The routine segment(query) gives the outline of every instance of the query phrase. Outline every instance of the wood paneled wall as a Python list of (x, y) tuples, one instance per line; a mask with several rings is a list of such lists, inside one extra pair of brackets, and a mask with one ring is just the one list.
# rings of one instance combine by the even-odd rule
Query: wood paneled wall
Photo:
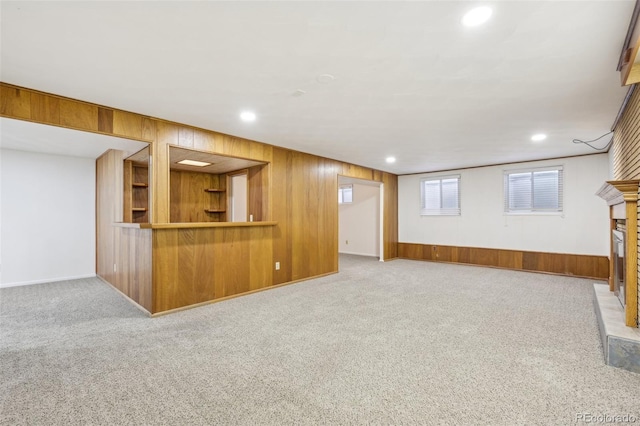
[(552, 253), (482, 248), (403, 243), (398, 243), (399, 258), (469, 264), (535, 272), (542, 272), (607, 280), (609, 276), (609, 259), (605, 256), (598, 256)]
[[(614, 180), (631, 180), (640, 179), (640, 90), (636, 87), (618, 124), (614, 131), (613, 154), (613, 168)], [(638, 249), (636, 253), (640, 253), (640, 213), (637, 221), (638, 225), (635, 235)], [(638, 256), (636, 269), (638, 278), (637, 280), (638, 286), (637, 294), (640, 294), (640, 256)], [(627, 229), (627, 238), (633, 238), (634, 234), (631, 230)], [(637, 304), (638, 308), (637, 312), (640, 312), (640, 297), (637, 297)], [(638, 204), (638, 212), (640, 212), (640, 201)]]
[(271, 286), (273, 282), (272, 267), (272, 226), (254, 227), (166, 229), (153, 230), (153, 267), (154, 281), (152, 314), (243, 293)]
[(170, 171), (170, 220), (172, 223), (187, 222), (217, 222), (226, 220), (226, 212), (216, 213), (208, 213), (204, 210), (216, 209), (221, 210), (226, 210), (226, 192), (218, 193), (213, 193), (205, 192), (205, 189), (214, 188), (226, 188), (226, 177), (212, 174), (177, 170)]
[(0, 83), (0, 115), (6, 117), (75, 129), (151, 142), (155, 139), (155, 123), (150, 117), (118, 110), (64, 97), (40, 92), (3, 83)]
[(121, 151), (109, 150), (96, 160), (96, 237), (98, 245), (96, 267), (97, 274), (145, 309), (151, 312), (152, 306), (152, 274), (151, 267), (152, 245), (152, 231), (148, 229), (139, 229), (114, 226), (114, 222), (121, 222), (123, 217), (123, 160)]
[(248, 214), (252, 215), (254, 221), (267, 221), (271, 220), (269, 198), (270, 164), (267, 164), (248, 168), (248, 191), (249, 197)]
[[(261, 202), (251, 203), (250, 209), (261, 212), (262, 220), (278, 221), (278, 225), (267, 230), (215, 230), (197, 237), (223, 245), (240, 257), (229, 266), (220, 265), (215, 279), (241, 291), (257, 286), (284, 283), (338, 271), (338, 230), (337, 175), (384, 182), (383, 259), (397, 258), (397, 176), (392, 174), (180, 124), (0, 83), (1, 97), (0, 112), (2, 116), (117, 136), (149, 142), (153, 159), (150, 186), (151, 223), (169, 223), (171, 218), (169, 170), (169, 146), (174, 145), (266, 162), (268, 165), (249, 175), (249, 189), (260, 187), (264, 193)], [(166, 258), (173, 247), (190, 247), (190, 238), (196, 238), (194, 233), (172, 230), (153, 238), (153, 258), (154, 300), (152, 306), (143, 298), (139, 303), (152, 312), (176, 305), (161, 290), (163, 286), (171, 286), (169, 266), (156, 265), (156, 259)], [(104, 258), (98, 269), (98, 274), (125, 292), (126, 286), (118, 284), (108, 268), (113, 266), (112, 258), (122, 251), (124, 242), (115, 237), (105, 237), (107, 223), (114, 219), (103, 211), (111, 197), (106, 195), (97, 213), (104, 228), (98, 239), (98, 256)], [(169, 265), (189, 265), (189, 254), (182, 254)], [(193, 293), (211, 295), (210, 291), (194, 286)], [(252, 246), (262, 252), (261, 256), (251, 256)], [(183, 303), (191, 303), (199, 297), (191, 296), (184, 299)], [(280, 270), (275, 271), (274, 262), (280, 262)], [(143, 247), (151, 246), (145, 238)], [(176, 246), (181, 240), (188, 243)]]

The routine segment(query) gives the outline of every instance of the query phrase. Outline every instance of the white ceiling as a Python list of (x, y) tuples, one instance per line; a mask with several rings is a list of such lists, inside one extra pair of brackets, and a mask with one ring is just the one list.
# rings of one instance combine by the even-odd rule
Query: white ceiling
[[(451, 1), (389, 2), (152, 2), (1, 2), (1, 48), (0, 79), (9, 83), (154, 116), (400, 174), (592, 153), (596, 151), (571, 142), (573, 138), (593, 139), (609, 131), (626, 92), (615, 69), (635, 2), (609, 0), (601, 1), (488, 1), (495, 13), (483, 27), (467, 28), (459, 23), (464, 13), (479, 2)], [(248, 125), (237, 118), (244, 109), (254, 110), (259, 119)], [(548, 132), (548, 140), (535, 144), (528, 138), (535, 132)], [(327, 73), (336, 77), (328, 85), (317, 82), (317, 76)], [(383, 161), (388, 154), (398, 158), (392, 166)], [(293, 96), (298, 89), (307, 92), (300, 96)]]

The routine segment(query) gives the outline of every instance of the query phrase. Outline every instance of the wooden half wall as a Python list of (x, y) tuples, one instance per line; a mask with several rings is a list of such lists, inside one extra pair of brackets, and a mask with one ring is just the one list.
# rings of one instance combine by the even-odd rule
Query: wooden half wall
[[(338, 206), (337, 199), (338, 175), (383, 182), (384, 192), (383, 221), (383, 260), (397, 258), (398, 226), (397, 198), (398, 190), (397, 176), (389, 173), (164, 120), (15, 86), (0, 82), (0, 116), (149, 142), (153, 159), (150, 184), (151, 224), (170, 223), (169, 149), (172, 145), (266, 162), (268, 166), (252, 184), (260, 186), (264, 197), (261, 203), (250, 208), (259, 208), (262, 219), (278, 223), (268, 230), (210, 231), (211, 235), (198, 237), (213, 241), (221, 239), (226, 243), (261, 247), (260, 255), (242, 256), (229, 267), (221, 268), (223, 281), (233, 282), (248, 272), (261, 277), (259, 285), (264, 287), (318, 276), (338, 271)], [(153, 294), (156, 295), (160, 274), (169, 273), (155, 264), (157, 252), (163, 239), (188, 251), (190, 237), (188, 232), (166, 232), (155, 234), (156, 230), (119, 227), (109, 230), (107, 224), (121, 220), (121, 207), (110, 205), (110, 200), (117, 205), (124, 198), (116, 192), (118, 171), (111, 153), (107, 155), (98, 178), (109, 182), (104, 188), (98, 206), (97, 273), (152, 313), (175, 304), (157, 304), (151, 298), (146, 276), (136, 277), (140, 267), (132, 256), (142, 256), (145, 262), (152, 255), (149, 266), (153, 271)], [(236, 287), (241, 293), (258, 285), (251, 279)], [(126, 263), (129, 267), (128, 278), (119, 280), (115, 274)], [(280, 269), (275, 271), (274, 262), (280, 262)], [(145, 263), (142, 269), (151, 275)], [(148, 251), (153, 243), (153, 255)], [(202, 264), (196, 261), (193, 267)]]
[(539, 252), (485, 248), (449, 246), (408, 243), (398, 243), (399, 257), (407, 259), (446, 262), (503, 268), (507, 269), (549, 273), (590, 278), (601, 280), (607, 280), (609, 276), (609, 259), (605, 256), (597, 256)]
[(123, 200), (123, 159), (121, 151), (109, 150), (96, 160), (96, 239), (97, 243), (96, 258), (96, 273), (102, 278), (146, 310), (152, 313), (152, 231), (148, 229), (143, 229), (125, 224), (113, 225), (122, 221), (123, 215), (122, 204), (113, 200)]

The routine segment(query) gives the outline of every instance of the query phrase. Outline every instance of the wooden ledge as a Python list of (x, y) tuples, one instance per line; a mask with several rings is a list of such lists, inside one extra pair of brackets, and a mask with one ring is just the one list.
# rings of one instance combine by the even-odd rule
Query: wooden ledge
[(139, 229), (141, 228), (141, 224), (139, 223), (132, 223), (120, 222), (116, 222), (112, 224), (114, 225), (112, 226), (123, 228), (130, 228)]
[(140, 228), (145, 229), (175, 229), (198, 228), (234, 227), (249, 227), (272, 226), (276, 226), (279, 222), (271, 221), (259, 221), (257, 222), (205, 222), (183, 223), (168, 223), (140, 224)]

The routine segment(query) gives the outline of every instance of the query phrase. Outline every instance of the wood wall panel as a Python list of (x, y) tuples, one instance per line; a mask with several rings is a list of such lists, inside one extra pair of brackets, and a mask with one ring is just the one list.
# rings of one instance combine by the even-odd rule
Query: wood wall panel
[(504, 250), (498, 250), (498, 259), (497, 266), (500, 267), (510, 269), (522, 269), (523, 253), (518, 251)]
[(98, 108), (98, 131), (106, 133), (113, 133), (114, 121), (114, 110), (107, 108)]
[(57, 125), (60, 124), (60, 116), (59, 99), (38, 93), (31, 93), (30, 102), (30, 116), (31, 120), (44, 123)]
[(248, 210), (248, 214), (252, 215), (254, 221), (270, 221), (270, 207), (269, 209), (270, 192), (269, 187), (270, 183), (270, 165), (268, 164), (248, 168), (248, 195), (249, 201)]
[(382, 181), (384, 185), (384, 205), (383, 210), (384, 214), (383, 231), (383, 242), (384, 252), (382, 255), (384, 261), (398, 257), (398, 176), (384, 172), (382, 175)]
[[(220, 188), (219, 183), (219, 176), (210, 174), (177, 170), (170, 170), (170, 220), (172, 223), (191, 222), (213, 222), (220, 221), (220, 213), (206, 213), (205, 210), (215, 208), (222, 208), (217, 201), (213, 206), (212, 204), (215, 198), (226, 197), (226, 193), (219, 194), (205, 192), (205, 189), (212, 188)], [(223, 213), (222, 218), (227, 217)]]
[(421, 244), (407, 243), (399, 243), (398, 247), (399, 257), (409, 259), (432, 260), (430, 256), (430, 247)]
[(199, 129), (194, 131), (194, 137), (193, 148), (200, 151), (219, 152), (221, 151), (221, 147), (217, 143), (217, 138), (215, 132), (207, 132)]
[(115, 274), (113, 268), (115, 261), (115, 239), (116, 229), (112, 226), (115, 219), (116, 212), (114, 208), (114, 200), (116, 200), (118, 193), (116, 174), (120, 172), (122, 166), (118, 165), (123, 163), (122, 155), (115, 151), (108, 151), (96, 160), (96, 239), (97, 243), (96, 260), (96, 273), (107, 281), (113, 284), (115, 281)]
[(124, 162), (120, 151), (109, 150), (96, 160), (96, 212), (96, 237), (97, 243), (96, 274), (102, 278), (145, 309), (151, 312), (152, 306), (152, 269), (151, 265), (152, 249), (152, 231), (147, 229), (126, 228), (114, 226), (114, 222), (121, 222), (123, 218), (124, 191), (123, 176)]
[(60, 113), (60, 124), (66, 127), (97, 132), (98, 130), (98, 107), (94, 105), (75, 102), (75, 101), (65, 99), (61, 99), (59, 103)]
[(0, 115), (20, 119), (31, 119), (31, 94), (28, 90), (6, 85), (2, 85), (0, 88)]
[(153, 242), (154, 300), (152, 314), (217, 299), (271, 286), (273, 282), (270, 266), (273, 260), (271, 253), (271, 227), (231, 227), (223, 228), (154, 229)]
[(170, 171), (169, 146), (178, 144), (179, 136), (179, 128), (175, 124), (163, 122), (158, 122), (156, 126), (157, 139), (152, 145), (152, 184), (154, 188), (152, 200), (152, 223), (170, 223), (170, 196), (169, 175)]
[(271, 286), (273, 283), (273, 270), (272, 266), (273, 260), (273, 241), (272, 239), (273, 227), (257, 227), (249, 240), (249, 250), (250, 268), (249, 273), (250, 277), (249, 290), (255, 290)]
[(193, 128), (183, 127), (179, 127), (178, 134), (178, 145), (182, 147), (189, 148), (194, 148), (194, 135), (195, 131)]
[(116, 228), (116, 239), (118, 242), (117, 259), (118, 269), (114, 286), (146, 310), (151, 312), (152, 306), (152, 231), (148, 229), (122, 228)]
[(609, 275), (609, 259), (605, 256), (597, 256), (523, 251), (485, 248), (446, 246), (410, 243), (398, 243), (398, 257), (408, 259), (470, 264), (475, 265), (536, 272), (542, 272), (607, 280)]
[(112, 132), (117, 135), (134, 139), (143, 139), (143, 117), (139, 115), (124, 111), (114, 110), (113, 115), (113, 125)]
[(274, 270), (274, 284), (279, 284), (292, 281), (292, 262), (287, 261), (291, 256), (293, 244), (292, 239), (292, 234), (290, 230), (292, 224), (293, 212), (291, 207), (293, 186), (292, 171), (292, 157), (286, 149), (274, 148), (273, 153), (273, 160), (271, 166), (271, 173), (274, 189), (271, 194), (272, 198), (272, 220), (277, 221), (278, 225), (273, 232), (273, 260), (280, 262), (280, 270)]

